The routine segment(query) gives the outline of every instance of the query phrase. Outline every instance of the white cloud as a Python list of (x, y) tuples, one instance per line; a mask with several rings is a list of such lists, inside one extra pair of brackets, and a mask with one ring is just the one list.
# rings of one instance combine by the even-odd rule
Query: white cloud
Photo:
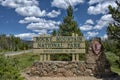
[(66, 9), (69, 5), (75, 6), (79, 4), (84, 2), (84, 0), (53, 0), (52, 4), (51, 2), (52, 6), (54, 6), (60, 8)]
[(88, 35), (92, 37), (94, 37), (100, 33), (96, 32), (87, 32)]
[[(23, 40), (33, 40), (33, 37), (39, 36), (45, 34), (50, 35), (46, 33), (48, 32), (47, 31), (43, 29), (44, 30), (40, 30), (40, 33), (36, 34), (37, 33), (26, 33), (16, 34), (15, 37), (19, 37)], [(8, 34), (8, 36), (9, 36), (9, 35)]]
[(110, 14), (105, 14), (107, 15), (103, 15), (101, 18), (101, 20), (108, 21), (114, 20), (112, 19), (112, 15)]
[(106, 14), (105, 16), (104, 14), (94, 27), (93, 29), (101, 30), (102, 29), (107, 26), (108, 26), (109, 23), (113, 21), (111, 14)]
[(48, 30), (47, 32), (47, 29), (44, 29), (40, 30), (35, 30), (35, 32), (39, 32), (39, 35), (46, 34), (47, 34)]
[(35, 6), (25, 6), (27, 7), (22, 7), (16, 8), (16, 10), (15, 11), (19, 14), (23, 16), (45, 16), (46, 15), (46, 11), (45, 10), (41, 11), (39, 7)]
[(87, 31), (92, 30), (93, 26), (89, 25), (82, 25), (84, 26), (80, 26), (80, 30)]
[(28, 17), (24, 18), (24, 19), (19, 21), (19, 23), (23, 24), (28, 23), (29, 23), (27, 27), (27, 29), (31, 30), (40, 34), (44, 34), (51, 33), (53, 29), (58, 29), (59, 28), (58, 25), (62, 22), (58, 21), (48, 20), (41, 18), (31, 17)]
[(90, 39), (95, 37), (100, 33), (98, 32), (92, 32), (90, 31), (85, 34), (83, 35), (87, 38), (85, 39)]
[(22, 24), (27, 23), (35, 22), (39, 22), (44, 19), (38, 18), (37, 18), (33, 16), (34, 17), (26, 17), (22, 20), (21, 20), (18, 22)]
[(53, 17), (57, 17), (57, 16), (61, 14), (59, 13), (61, 13), (59, 9), (58, 11), (52, 10), (52, 12), (46, 12), (46, 10), (42, 10), (40, 9), (38, 0), (0, 0), (0, 5), (11, 8), (14, 8), (17, 13), (23, 16), (35, 16), (42, 17), (47, 16), (53, 18)]
[(2, 0), (0, 4), (3, 6), (10, 7), (11, 8), (15, 8), (15, 11), (19, 14), (23, 16), (40, 16), (38, 17), (45, 16), (46, 15), (46, 11), (45, 10), (41, 11), (39, 7), (38, 8), (39, 2), (36, 0)]
[(23, 34), (18, 34), (14, 36), (19, 37), (24, 40), (32, 40), (34, 38), (32, 37), (38, 36), (38, 34), (32, 33), (21, 33)]
[(91, 6), (92, 4), (101, 3), (106, 1), (110, 2), (108, 1), (117, 1), (115, 0), (91, 0), (88, 2)]
[(52, 18), (56, 17), (61, 14), (60, 10), (58, 11), (52, 10), (52, 12), (49, 12), (47, 15), (47, 16)]
[(107, 34), (103, 34), (105, 35), (101, 36), (101, 39), (104, 40), (108, 38), (108, 35)]
[(58, 22), (50, 20), (47, 20), (43, 18), (39, 18), (32, 16), (34, 17), (27, 17), (22, 20), (21, 20), (18, 22), (22, 24), (27, 23), (40, 23), (38, 22), (45, 23), (51, 23), (51, 22), (55, 24), (59, 24), (60, 22), (58, 20)]
[(99, 3), (105, 0), (90, 0), (88, 3), (91, 5), (97, 3)]
[(85, 23), (83, 23), (85, 24), (79, 27), (80, 29), (80, 30), (84, 31), (88, 31), (93, 29), (93, 26), (92, 26), (94, 23), (92, 19), (88, 19), (88, 21), (87, 19)]
[(50, 20), (40, 19), (40, 22), (34, 23), (30, 23), (27, 27), (27, 29), (29, 29), (36, 32), (41, 32), (41, 30), (49, 30), (58, 29), (58, 25), (61, 23), (58, 21), (54, 21)]
[(58, 17), (56, 16), (60, 15), (61, 12), (59, 11), (52, 10), (52, 12), (46, 12), (46, 10), (41, 10), (39, 6), (39, 2), (36, 0), (1, 0), (0, 3), (0, 5), (12, 8), (14, 8), (17, 13), (23, 16), (35, 16), (42, 17), (47, 16), (53, 18), (54, 17)]
[(88, 19), (85, 23), (86, 24), (94, 24), (93, 20), (92, 19)]
[(100, 19), (101, 20), (97, 20), (97, 24), (93, 26), (90, 24), (94, 24), (94, 22), (90, 19), (86, 20), (85, 24), (81, 26), (80, 25), (80, 30), (86, 31), (95, 30), (102, 30), (103, 28), (109, 26), (107, 25), (113, 21), (112, 16), (111, 14), (105, 14), (107, 15), (103, 15)]
[[(90, 6), (88, 9), (88, 13), (91, 14), (97, 15), (98, 14), (106, 14), (108, 11), (108, 6), (110, 5), (114, 7), (117, 7), (116, 3), (113, 1), (105, 1), (101, 3), (99, 3), (95, 6)], [(100, 0), (98, 0), (98, 1), (99, 1)]]
[[(89, 24), (93, 22), (90, 19), (86, 20), (85, 24), (84, 25), (80, 26), (80, 30), (82, 30), (82, 31), (87, 31), (85, 32), (86, 33), (85, 36), (88, 39), (93, 37), (95, 37), (100, 34), (98, 31), (102, 30), (104, 27), (107, 27), (109, 23), (113, 22), (112, 15), (111, 14), (105, 14), (105, 15), (103, 15), (99, 20), (97, 20), (97, 23), (93, 26), (93, 25)], [(101, 38), (105, 38), (106, 39), (107, 38), (107, 35), (102, 36)], [(91, 31), (94, 31), (94, 32), (91, 32)], [(93, 23), (94, 23), (94, 22)]]
[(37, 0), (1, 0), (1, 4), (2, 6), (6, 6), (12, 8), (16, 8), (20, 7), (29, 6), (38, 5), (39, 4)]

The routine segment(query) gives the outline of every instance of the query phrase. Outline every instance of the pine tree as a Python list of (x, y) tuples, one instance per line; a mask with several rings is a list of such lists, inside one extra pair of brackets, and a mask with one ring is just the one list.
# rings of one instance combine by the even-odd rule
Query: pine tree
[[(56, 33), (55, 29), (52, 34), (54, 37), (57, 33), (59, 36), (72, 36), (72, 33), (78, 34), (79, 36), (83, 36), (83, 35), (78, 27), (77, 23), (74, 19), (73, 13), (73, 9), (72, 6), (69, 6), (67, 9), (67, 14), (63, 19), (63, 24), (62, 22), (59, 26), (59, 29)], [(53, 55), (50, 57), (54, 60), (62, 60), (65, 61), (63, 60), (67, 61), (65, 60), (70, 61), (72, 57), (72, 56), (68, 54), (62, 54), (60, 55)]]
[(113, 6), (109, 6), (109, 12), (112, 16), (112, 17), (114, 20), (114, 22), (110, 24), (109, 25), (107, 29), (108, 37), (110, 39), (114, 40), (116, 44), (115, 49), (116, 49), (115, 52), (116, 54), (119, 58), (119, 60), (116, 62), (119, 64), (119, 68), (120, 67), (120, 2), (116, 1), (116, 4), (119, 6), (116, 8), (111, 7)]
[(59, 32), (58, 30), (59, 34), (59, 35), (64, 36), (70, 36), (73, 34), (71, 33), (79, 34), (77, 35), (82, 36), (83, 35), (78, 27), (77, 23), (78, 22), (74, 21), (73, 10), (72, 6), (69, 6), (67, 10), (67, 14), (63, 19), (63, 23), (59, 25)]
[(57, 34), (56, 30), (54, 29), (52, 33), (53, 36), (56, 36)]

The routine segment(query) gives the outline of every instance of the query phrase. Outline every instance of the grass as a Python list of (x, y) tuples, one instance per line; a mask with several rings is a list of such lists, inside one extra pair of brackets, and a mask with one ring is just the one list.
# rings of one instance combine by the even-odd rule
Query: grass
[(31, 53), (27, 53), (29, 54), (23, 54), (10, 57), (11, 59), (12, 57), (12, 59), (15, 63), (17, 68), (21, 71), (25, 71), (26, 68), (31, 66), (32, 64), (35, 60), (39, 60), (39, 55), (34, 55)]
[(119, 74), (120, 76), (120, 69), (117, 67), (111, 67), (111, 70), (114, 72)]
[(115, 54), (110, 52), (106, 52), (106, 56), (109, 61), (111, 65), (111, 70), (114, 72), (118, 73), (120, 76), (120, 69), (118, 67), (118, 63), (117, 65), (116, 60), (118, 60), (118, 58)]

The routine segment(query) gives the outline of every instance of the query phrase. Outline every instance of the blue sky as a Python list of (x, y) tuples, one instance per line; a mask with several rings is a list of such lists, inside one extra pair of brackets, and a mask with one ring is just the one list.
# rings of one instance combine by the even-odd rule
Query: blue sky
[(22, 39), (31, 39), (35, 36), (37, 36), (43, 34), (50, 34), (53, 30), (54, 29), (59, 29), (58, 25), (61, 23), (62, 23), (63, 18), (66, 14), (66, 10), (69, 4), (70, 4), (73, 6), (74, 10), (74, 20), (77, 21), (78, 25), (79, 29), (80, 28), (84, 35), (87, 39), (94, 37), (98, 37), (107, 38), (106, 31), (106, 29), (109, 23), (113, 21), (110, 14), (108, 14), (108, 6), (110, 5), (114, 7), (117, 7), (116, 3), (114, 1), (116, 0), (0, 0), (0, 33), (3, 33), (9, 35), (9, 34), (13, 34), (17, 37), (19, 37)]

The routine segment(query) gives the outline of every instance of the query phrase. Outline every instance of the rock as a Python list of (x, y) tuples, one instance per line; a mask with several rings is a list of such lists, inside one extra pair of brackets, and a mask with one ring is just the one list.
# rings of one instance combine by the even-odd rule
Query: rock
[(79, 71), (75, 68), (73, 68), (71, 69), (72, 73), (77, 74), (77, 71)]
[[(75, 76), (83, 76), (86, 70), (84, 69), (86, 69), (85, 66), (86, 66), (85, 62), (74, 62), (70, 61), (72, 62), (68, 61), (61, 61), (53, 62), (49, 61), (51, 62), (35, 62), (33, 66), (29, 69), (29, 73), (34, 76), (38, 76), (36, 75), (44, 77), (45, 76), (51, 77), (54, 76), (58, 77), (57, 76), (63, 77), (62, 76), (66, 77), (69, 76), (69, 77), (72, 76), (70, 77)], [(63, 66), (60, 66), (61, 65)]]
[(86, 69), (85, 74), (85, 76), (94, 76), (94, 75), (91, 69)]
[(65, 73), (66, 71), (66, 69), (64, 68), (58, 68), (57, 71), (59, 73)]
[(57, 77), (63, 77), (64, 76), (63, 73), (58, 73), (54, 76)]
[(64, 75), (66, 77), (74, 76), (73, 72), (70, 70), (69, 70), (65, 72)]
[(46, 76), (48, 75), (47, 71), (43, 71), (43, 75)]
[[(47, 77), (51, 77), (50, 76), (52, 77), (55, 76), (55, 75), (52, 71), (48, 73)], [(43, 75), (43, 77), (44, 77), (44, 76)]]
[[(104, 48), (100, 39), (101, 38), (96, 38), (92, 40), (89, 46), (88, 51), (86, 55), (86, 64), (87, 64), (86, 68), (90, 70), (91, 70), (93, 71), (89, 73), (96, 75), (97, 76), (105, 75), (106, 73), (108, 75), (109, 72), (111, 74), (110, 64), (106, 57), (104, 52)], [(89, 71), (87, 69), (85, 74)]]
[(81, 67), (80, 65), (78, 69), (83, 72), (87, 69), (86, 68), (85, 65), (81, 65)]

